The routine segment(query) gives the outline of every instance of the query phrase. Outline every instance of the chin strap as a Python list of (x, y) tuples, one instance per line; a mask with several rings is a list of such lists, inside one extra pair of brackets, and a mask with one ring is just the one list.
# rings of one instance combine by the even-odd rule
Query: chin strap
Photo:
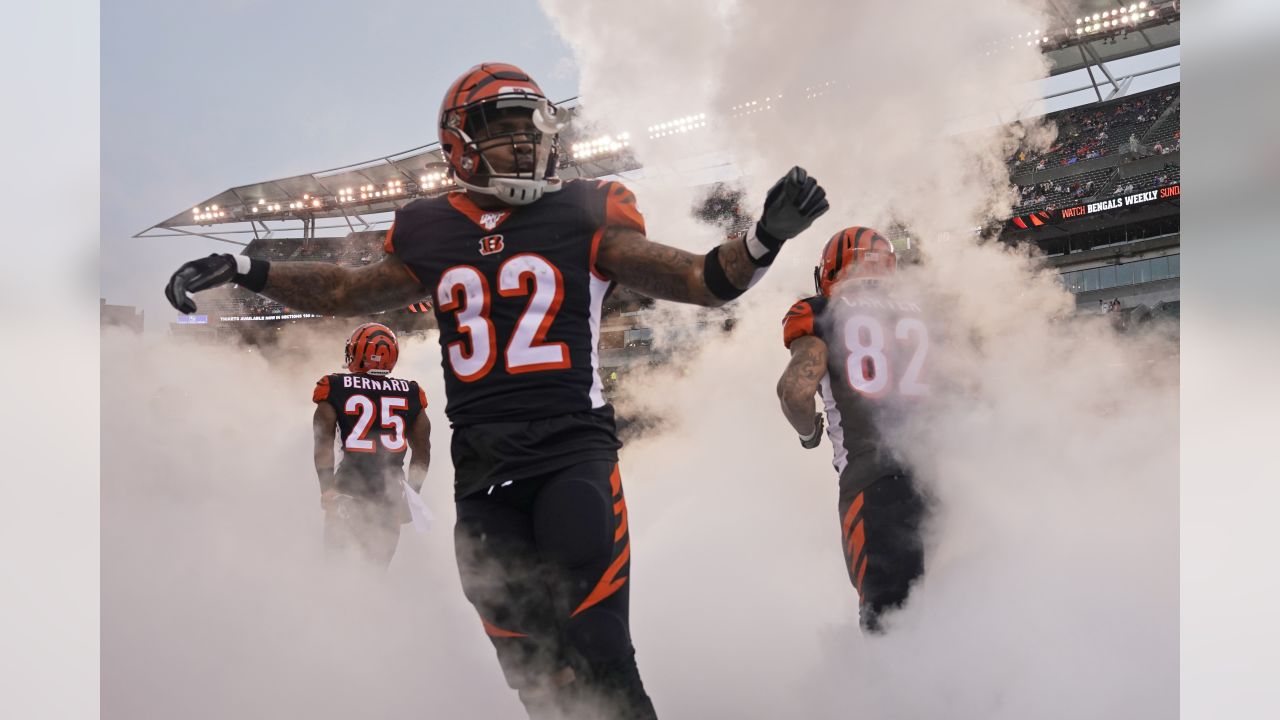
[(479, 186), (468, 183), (455, 176), (454, 181), (466, 190), (495, 197), (507, 204), (515, 206), (528, 205), (540, 199), (544, 194), (560, 190), (564, 186), (560, 178), (538, 180), (506, 178), (490, 178), (488, 186)]

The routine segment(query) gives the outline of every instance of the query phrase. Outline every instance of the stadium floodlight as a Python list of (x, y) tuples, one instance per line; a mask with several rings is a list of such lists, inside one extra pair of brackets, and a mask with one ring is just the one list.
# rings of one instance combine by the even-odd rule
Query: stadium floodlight
[(1100, 20), (1102, 16), (1098, 13), (1096, 13), (1092, 15), (1092, 20), (1096, 22)]
[(706, 126), (706, 114), (700, 114), (687, 116), (648, 127), (648, 131), (651, 139), (679, 133), (684, 133), (694, 129)]
[(1078, 18), (1076, 20), (1076, 24), (1078, 25), (1082, 24), (1082, 19)]
[(1136, 3), (1129, 5), (1129, 12), (1131, 13), (1135, 12), (1137, 8), (1137, 4)]
[(1138, 3), (1138, 8), (1140, 9), (1144, 9), (1148, 6), (1148, 2), (1145, 1), (1147, 0), (1142, 0), (1144, 1)]
[(1152, 10), (1148, 12), (1148, 17), (1153, 17), (1156, 15), (1156, 11), (1154, 10)]
[(606, 135), (588, 140), (574, 143), (571, 147), (571, 151), (575, 159), (583, 159), (608, 154), (616, 153), (629, 146), (629, 132), (623, 132), (616, 136)]

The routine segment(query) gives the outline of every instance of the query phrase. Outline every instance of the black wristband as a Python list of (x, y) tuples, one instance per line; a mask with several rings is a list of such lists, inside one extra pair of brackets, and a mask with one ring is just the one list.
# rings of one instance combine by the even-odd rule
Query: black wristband
[(705, 255), (703, 274), (705, 284), (711, 294), (720, 299), (728, 301), (735, 299), (744, 293), (745, 289), (738, 288), (730, 282), (719, 260), (719, 245)]
[(249, 271), (244, 274), (236, 273), (233, 278), (235, 282), (245, 288), (257, 293), (261, 292), (266, 286), (270, 263), (266, 260), (251, 258)]

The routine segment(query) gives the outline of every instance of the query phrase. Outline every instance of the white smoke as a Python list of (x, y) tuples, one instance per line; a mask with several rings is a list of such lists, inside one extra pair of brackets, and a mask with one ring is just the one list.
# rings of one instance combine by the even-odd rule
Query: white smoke
[(359, 717), (488, 717), (519, 714), (519, 704), (503, 683), (487, 638), (462, 594), (453, 557), (451, 472), (435, 339), (403, 342), (398, 376), (419, 380), (427, 390), (433, 422), (433, 462), (423, 496), (438, 518), (434, 528), (422, 536), (406, 528), (388, 574), (325, 561), (318, 485), (311, 462), (311, 387), (325, 373), (340, 371), (345, 333), (341, 327), (329, 333), (289, 334), (300, 351), (267, 361), (259, 350), (108, 332), (103, 335), (102, 550), (102, 702), (104, 719), (283, 717), (317, 720)]
[[(756, 206), (768, 185), (794, 163), (806, 166), (828, 188), (833, 211), (788, 247), (767, 279), (736, 305), (739, 323), (732, 335), (709, 333), (701, 350), (661, 370), (624, 377), (625, 408), (660, 414), (665, 428), (624, 447), (622, 462), (632, 536), (632, 626), (642, 675), (662, 717), (1149, 718), (1173, 716), (1177, 699), (1177, 380), (1159, 338), (1122, 338), (1101, 323), (1070, 320), (1071, 299), (1025, 255), (970, 240), (965, 231), (1009, 207), (1003, 157), (1024, 132), (1042, 145), (1053, 131), (1033, 125), (983, 130), (1024, 110), (1017, 88), (1045, 74), (1040, 53), (1008, 38), (1050, 25), (1036, 2), (690, 3), (542, 3), (578, 55), (584, 106), (598, 122), (627, 118), (647, 174), (635, 187), (653, 238), (703, 252), (718, 238), (688, 218), (690, 195), (680, 155), (710, 136), (731, 153)], [(103, 337), (103, 716), (120, 719), (262, 717), (518, 717), (521, 713), (457, 580), (452, 544), (451, 471), (435, 338), (405, 343), (396, 374), (423, 382), (432, 401), (433, 464), (423, 493), (439, 523), (424, 537), (407, 531), (386, 576), (325, 564), (320, 547), (320, 513), (310, 450), (310, 385), (339, 364), (343, 335), (335, 332), (298, 340), (305, 353), (269, 362), (256, 352), (109, 333)], [(866, 638), (857, 631), (855, 596), (844, 571), (829, 445), (803, 451), (778, 409), (773, 384), (786, 362), (779, 322), (792, 301), (811, 292), (810, 269), (823, 239), (847, 224), (880, 225), (902, 221), (924, 240), (925, 263), (902, 274), (948, 332), (932, 357), (946, 381), (924, 421), (901, 429), (895, 440), (938, 500), (924, 577), (884, 638)], [(647, 140), (648, 125), (701, 111), (712, 116), (707, 133)], [(778, 92), (791, 101), (742, 121), (726, 108)], [(839, 83), (806, 105), (803, 88)]]
[[(788, 246), (769, 278), (738, 304), (739, 328), (727, 342), (710, 335), (701, 353), (680, 359), (671, 370), (630, 377), (625, 405), (664, 416), (668, 432), (631, 443), (622, 455), (633, 525), (633, 625), (642, 673), (663, 716), (950, 718), (1169, 717), (1177, 710), (1177, 382), (1174, 352), (1161, 337), (1120, 337), (1106, 323), (1069, 318), (1074, 302), (1028, 255), (971, 238), (971, 229), (1008, 212), (1011, 198), (1005, 160), (1018, 145), (1044, 148), (1055, 130), (1030, 121), (998, 126), (1035, 110), (1022, 94), (1048, 70), (1040, 52), (1024, 42), (1032, 30), (1053, 27), (1043, 2), (947, 3), (578, 3), (542, 1), (580, 60), (583, 109), (593, 117), (627, 118), (646, 175), (636, 186), (652, 238), (703, 252), (716, 238), (687, 221), (688, 190), (673, 172), (684, 154), (712, 147), (730, 152), (756, 205), (770, 183), (793, 163), (805, 166), (827, 188), (833, 211)], [(921, 418), (893, 437), (939, 502), (930, 529), (926, 575), (885, 638), (865, 638), (856, 629), (855, 597), (843, 569), (830, 450), (803, 452), (777, 408), (772, 385), (786, 362), (778, 323), (792, 301), (811, 292), (810, 271), (823, 239), (842, 226), (884, 226), (900, 221), (923, 241), (924, 264), (902, 272), (903, 290), (922, 299), (945, 334), (929, 358), (942, 386)], [(636, 136), (650, 125), (699, 111), (709, 115), (709, 130), (653, 139)], [(772, 109), (735, 119), (731, 107), (772, 96)]]

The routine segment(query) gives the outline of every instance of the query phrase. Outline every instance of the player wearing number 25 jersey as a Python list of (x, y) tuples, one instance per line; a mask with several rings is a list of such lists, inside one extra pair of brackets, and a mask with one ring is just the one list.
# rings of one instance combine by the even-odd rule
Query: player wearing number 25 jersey
[[(315, 465), (321, 488), (321, 506), (326, 511), (325, 538), (327, 547), (336, 551), (353, 546), (372, 563), (386, 567), (395, 553), (402, 525), (410, 520), (404, 485), (417, 493), (421, 488), (430, 462), (430, 423), (426, 416), (427, 396), (416, 382), (389, 376), (398, 358), (398, 343), (392, 330), (376, 322), (358, 326), (346, 343), (347, 373), (328, 374), (316, 383), (311, 400), (317, 405), (313, 418)], [(334, 472), (335, 428), (343, 457)], [(412, 455), (407, 481), (404, 465), (410, 450)]]
[(784, 319), (783, 339), (793, 356), (777, 387), (783, 410), (807, 449), (819, 445), (824, 416), (814, 410), (814, 394), (821, 394), (839, 482), (839, 509), (846, 568), (859, 597), (861, 625), (870, 632), (880, 632), (883, 612), (901, 605), (907, 598), (911, 583), (923, 573), (923, 549), (919, 532), (926, 505), (906, 469), (886, 445), (882, 432), (916, 400), (929, 393), (927, 370), (929, 331), (921, 309), (915, 302), (892, 291), (897, 258), (892, 243), (875, 231), (864, 227), (850, 227), (834, 235), (825, 246), (815, 274), (816, 295), (795, 303)]
[(755, 229), (698, 255), (649, 240), (632, 194), (622, 184), (558, 178), (559, 133), (567, 126), (570, 114), (552, 104), (529, 75), (509, 64), (485, 63), (468, 70), (447, 89), (438, 117), (441, 151), (459, 191), (410, 203), (398, 211), (386, 239), (387, 258), (362, 268), (214, 255), (184, 264), (170, 277), (165, 296), (182, 313), (196, 310), (190, 293), (232, 282), (306, 312), (355, 315), (404, 306), (432, 294), (438, 321), (455, 471), (455, 545), (463, 587), (498, 655), (507, 682), (517, 692), (530, 717), (654, 718), (656, 713), (639, 676), (629, 626), (630, 540), (612, 409), (603, 399), (597, 356), (601, 305), (615, 283), (659, 299), (713, 306), (736, 299), (764, 276), (783, 246), (829, 209), (824, 190), (802, 168), (794, 167), (768, 191)]

